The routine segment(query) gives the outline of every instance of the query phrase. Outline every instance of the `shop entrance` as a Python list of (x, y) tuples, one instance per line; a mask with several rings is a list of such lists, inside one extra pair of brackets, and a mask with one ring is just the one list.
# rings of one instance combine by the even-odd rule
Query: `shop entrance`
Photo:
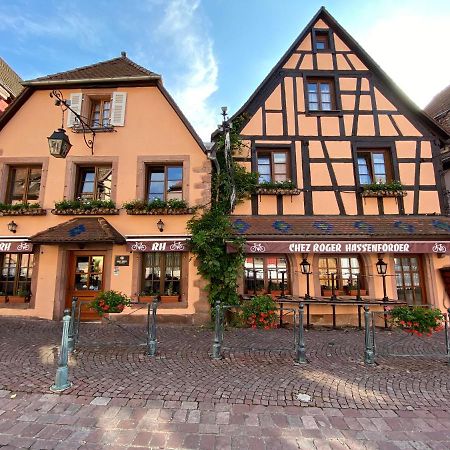
[(70, 254), (68, 284), (65, 306), (65, 308), (71, 308), (72, 297), (77, 297), (80, 302), (86, 302), (81, 304), (81, 320), (87, 321), (100, 319), (99, 315), (88, 307), (87, 301), (91, 301), (103, 290), (104, 282), (103, 274), (104, 270), (104, 263), (105, 255), (101, 253), (94, 253), (90, 254), (74, 252)]

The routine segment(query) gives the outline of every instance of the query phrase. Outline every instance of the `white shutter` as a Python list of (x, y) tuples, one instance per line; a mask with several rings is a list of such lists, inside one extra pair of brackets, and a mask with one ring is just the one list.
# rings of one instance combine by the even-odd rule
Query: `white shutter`
[[(81, 93), (72, 93), (70, 96), (70, 104), (71, 108), (79, 114), (81, 113), (82, 95)], [(67, 123), (67, 127), (69, 128), (74, 126), (76, 117), (75, 116), (70, 110), (68, 110)]]
[(125, 114), (126, 103), (127, 93), (125, 92), (114, 92), (112, 97), (111, 118), (111, 125), (116, 126), (124, 126)]

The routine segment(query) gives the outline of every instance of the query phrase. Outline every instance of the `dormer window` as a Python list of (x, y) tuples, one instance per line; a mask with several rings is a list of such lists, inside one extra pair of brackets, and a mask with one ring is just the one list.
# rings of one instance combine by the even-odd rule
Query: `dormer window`
[(313, 36), (314, 50), (317, 51), (327, 51), (331, 50), (331, 45), (330, 32), (327, 30), (313, 30)]

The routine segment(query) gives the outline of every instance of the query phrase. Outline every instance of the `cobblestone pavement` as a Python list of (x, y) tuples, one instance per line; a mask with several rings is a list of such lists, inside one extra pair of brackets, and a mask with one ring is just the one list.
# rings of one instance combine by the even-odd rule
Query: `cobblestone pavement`
[[(363, 365), (363, 334), (360, 330), (306, 331), (306, 347), (310, 364), (298, 366), (293, 363), (293, 334), (291, 330), (234, 330), (225, 332), (224, 359), (215, 362), (209, 358), (213, 334), (211, 330), (161, 325), (158, 330), (159, 352), (156, 358), (145, 356), (145, 325), (123, 325), (123, 330), (112, 324), (82, 324), (78, 351), (71, 357), (70, 374), (73, 387), (60, 396), (47, 393), (54, 377), (62, 324), (45, 321), (1, 318), (0, 326), (0, 447), (67, 448), (253, 448), (257, 449), (302, 448), (450, 448), (449, 367), (442, 358), (420, 358), (378, 357), (376, 367)], [(442, 336), (426, 341), (414, 340), (384, 331), (377, 333), (378, 349), (396, 340), (400, 353), (420, 351), (430, 354), (443, 350)]]

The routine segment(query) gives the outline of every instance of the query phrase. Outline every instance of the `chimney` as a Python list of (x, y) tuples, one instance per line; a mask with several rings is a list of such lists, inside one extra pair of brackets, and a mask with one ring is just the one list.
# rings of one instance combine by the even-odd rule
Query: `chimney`
[(126, 57), (127, 55), (126, 51), (122, 51), (121, 53), (121, 57)]

